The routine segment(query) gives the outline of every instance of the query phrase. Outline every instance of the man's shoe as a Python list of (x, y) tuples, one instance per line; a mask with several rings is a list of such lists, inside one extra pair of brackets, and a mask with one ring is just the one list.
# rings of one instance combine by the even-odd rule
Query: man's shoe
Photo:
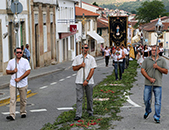
[(11, 116), (7, 116), (6, 119), (9, 120), (14, 121), (15, 119)]
[(76, 121), (82, 118), (77, 116), (73, 119)]
[(26, 114), (22, 114), (24, 115), (21, 115), (21, 118), (26, 118)]
[(146, 119), (148, 117), (150, 113), (145, 113), (144, 115), (144, 119)]
[(154, 121), (157, 123), (160, 123), (160, 120), (159, 119), (155, 119), (154, 117)]
[(91, 113), (89, 113), (89, 117), (92, 117), (94, 115)]

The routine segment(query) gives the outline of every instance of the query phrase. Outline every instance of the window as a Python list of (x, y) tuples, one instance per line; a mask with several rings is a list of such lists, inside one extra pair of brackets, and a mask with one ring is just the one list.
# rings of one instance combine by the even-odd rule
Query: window
[(101, 36), (102, 36), (102, 29), (97, 29), (97, 33)]
[(95, 40), (93, 38), (91, 41), (91, 52), (95, 51)]
[(93, 20), (93, 30), (95, 30), (95, 20)]
[(90, 21), (87, 21), (87, 30), (90, 31)]
[(46, 25), (43, 25), (43, 34), (44, 46), (44, 52), (47, 52), (47, 29)]
[(71, 45), (70, 43), (71, 47), (71, 50), (74, 50), (74, 35), (70, 37), (70, 39)]

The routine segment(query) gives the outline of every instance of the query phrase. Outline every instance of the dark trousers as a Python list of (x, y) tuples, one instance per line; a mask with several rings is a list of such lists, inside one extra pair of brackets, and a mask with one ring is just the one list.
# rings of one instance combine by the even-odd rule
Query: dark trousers
[(122, 73), (124, 73), (124, 71), (126, 64), (126, 58), (124, 58), (123, 61), (122, 69)]
[(106, 66), (108, 66), (109, 60), (109, 56), (105, 56), (105, 60)]
[(120, 63), (116, 62), (114, 63), (115, 75), (117, 81), (118, 77), (118, 66), (119, 68), (119, 76), (121, 80), (122, 78), (122, 72), (123, 62), (118, 62)]
[(128, 68), (129, 64), (129, 55), (127, 55), (126, 58), (126, 68)]

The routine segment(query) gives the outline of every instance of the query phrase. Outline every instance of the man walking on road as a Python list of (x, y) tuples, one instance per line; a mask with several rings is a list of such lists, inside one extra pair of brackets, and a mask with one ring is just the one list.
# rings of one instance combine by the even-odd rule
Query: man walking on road
[[(9, 61), (6, 69), (6, 73), (11, 75), (10, 86), (10, 116), (7, 116), (6, 119), (11, 120), (15, 120), (16, 101), (16, 87), (17, 87), (18, 91), (19, 89), (20, 99), (20, 112), (21, 118), (26, 118), (26, 96), (27, 92), (28, 84), (27, 76), (30, 74), (31, 68), (29, 63), (27, 59), (23, 58), (22, 57), (22, 51), (19, 47), (14, 50), (14, 54), (16, 55), (17, 61), (17, 68), (15, 68), (16, 61), (15, 58), (14, 58)], [(16, 72), (17, 74), (17, 78), (15, 77)], [(17, 82), (17, 86), (16, 86), (16, 82)]]
[(120, 81), (122, 79), (122, 75), (123, 65), (123, 60), (125, 57), (125, 55), (123, 51), (122, 52), (122, 48), (121, 50), (119, 46), (117, 46), (116, 49), (113, 50), (113, 60), (115, 72), (115, 77), (117, 81), (118, 79), (118, 66), (119, 68), (119, 75)]
[[(97, 66), (96, 62), (93, 56), (89, 55), (88, 52), (89, 49), (87, 44), (83, 44), (85, 45), (81, 48), (85, 47), (84, 48), (84, 63), (83, 60), (83, 55), (81, 54), (75, 57), (74, 62), (73, 60), (72, 66), (74, 71), (78, 71), (76, 77), (76, 82), (75, 80), (76, 86), (76, 118), (75, 116), (74, 120), (78, 120), (81, 119), (82, 113), (82, 106), (84, 90), (84, 88), (86, 93), (87, 99), (87, 112), (89, 113), (89, 117), (92, 116), (93, 116), (93, 88), (94, 82), (93, 78), (94, 70)], [(85, 78), (83, 82), (83, 70), (85, 67)]]
[(142, 74), (145, 78), (144, 98), (145, 110), (144, 118), (145, 120), (152, 111), (151, 108), (152, 92), (154, 92), (155, 100), (155, 110), (154, 119), (156, 123), (160, 123), (160, 119), (161, 105), (162, 87), (162, 75), (163, 73), (166, 74), (168, 73), (167, 65), (165, 59), (164, 59), (161, 57), (159, 57), (159, 47), (157, 47), (157, 57), (156, 54), (156, 46), (153, 46), (152, 49), (151, 53), (152, 53), (151, 57), (146, 58), (143, 63), (142, 65), (141, 72)]
[(30, 62), (30, 53), (29, 48), (29, 44), (26, 44), (26, 47), (24, 51), (26, 54), (26, 56), (29, 62)]

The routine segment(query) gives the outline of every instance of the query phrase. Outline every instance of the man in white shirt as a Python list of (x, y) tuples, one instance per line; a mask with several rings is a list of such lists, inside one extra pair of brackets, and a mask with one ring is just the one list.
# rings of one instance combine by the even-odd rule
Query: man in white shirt
[(121, 48), (123, 50), (125, 57), (123, 60), (123, 62), (122, 73), (124, 73), (124, 69), (126, 69), (126, 57), (128, 54), (126, 47), (125, 49), (124, 46), (122, 43)]
[[(81, 54), (75, 57), (74, 62), (73, 60), (72, 66), (74, 71), (77, 71), (76, 80), (75, 79), (76, 87), (76, 118), (75, 116), (74, 120), (78, 120), (81, 119), (82, 113), (82, 106), (84, 90), (85, 89), (87, 100), (87, 112), (89, 113), (89, 117), (92, 116), (93, 116), (93, 88), (94, 82), (93, 77), (94, 71), (97, 66), (96, 62), (93, 56), (89, 55), (88, 52), (89, 49), (87, 44), (83, 44), (85, 45), (81, 48), (85, 47), (84, 48), (84, 62), (83, 59), (83, 55)], [(83, 69), (85, 69), (85, 79), (83, 79)]]
[[(30, 73), (31, 69), (30, 65), (27, 59), (23, 58), (22, 57), (23, 52), (22, 51), (19, 47), (14, 50), (14, 55), (16, 55), (17, 61), (17, 68), (15, 68), (16, 60), (15, 58), (11, 59), (8, 63), (6, 70), (6, 73), (11, 75), (10, 86), (10, 115), (6, 117), (6, 119), (11, 120), (15, 120), (16, 101), (16, 87), (19, 91), (20, 95), (20, 112), (21, 118), (26, 118), (26, 98), (28, 83), (27, 77)], [(16, 76), (16, 72), (17, 74), (17, 79)], [(16, 86), (16, 82), (17, 82), (17, 86)]]

